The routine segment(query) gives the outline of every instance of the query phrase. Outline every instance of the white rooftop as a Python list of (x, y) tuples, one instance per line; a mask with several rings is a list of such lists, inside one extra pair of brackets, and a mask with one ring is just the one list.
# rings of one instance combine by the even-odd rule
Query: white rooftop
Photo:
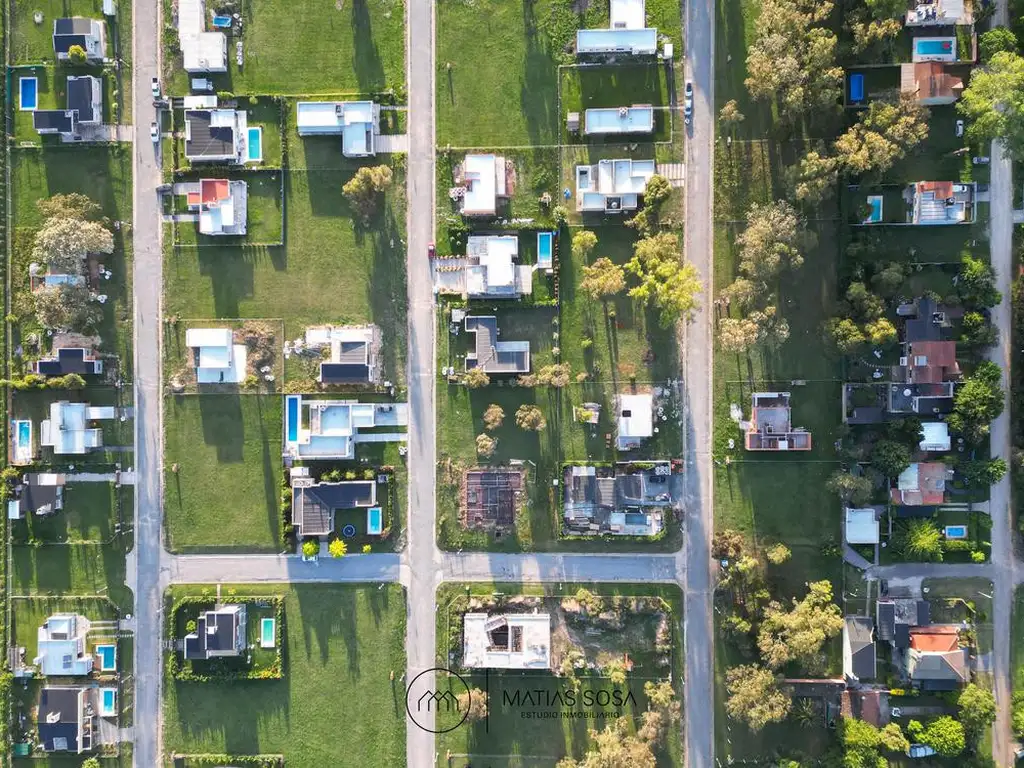
[(585, 110), (584, 130), (586, 134), (643, 133), (651, 133), (654, 128), (654, 111), (652, 105), (637, 105), (626, 107), (600, 108)]
[(102, 446), (102, 429), (87, 427), (88, 421), (117, 418), (117, 409), (113, 407), (92, 407), (85, 403), (74, 403), (66, 401), (59, 401), (50, 404), (49, 419), (43, 420), (40, 426), (40, 445), (51, 447), (56, 455), (85, 454), (88, 450)]
[(610, 0), (610, 29), (641, 29), (645, 27), (645, 0)]
[(198, 350), (198, 364), (196, 368), (197, 382), (201, 384), (230, 383), (239, 383), (245, 378), (246, 372), (247, 350), (245, 344), (234, 344), (232, 330), (228, 328), (220, 328), (208, 329), (195, 328), (186, 330), (186, 346)]
[(871, 508), (862, 508), (858, 509), (846, 508), (845, 513), (845, 531), (846, 541), (851, 544), (875, 544), (879, 542), (879, 522), (875, 510)]
[(463, 650), (463, 663), (468, 668), (520, 669), (550, 669), (550, 656), (551, 624), (550, 615), (545, 613), (490, 615), (483, 613), (468, 613), (463, 616), (464, 639)]
[(479, 263), (467, 267), (467, 291), (470, 295), (517, 294), (516, 264), (515, 260), (518, 256), (518, 236), (511, 236), (470, 236), (467, 242), (467, 256), (476, 259)]
[(922, 424), (921, 435), (922, 439), (918, 445), (922, 451), (934, 451), (938, 452), (951, 450), (951, 441), (947, 422), (927, 422)]
[(178, 0), (178, 35), (183, 57), (183, 68), (189, 72), (224, 72), (227, 68), (227, 39), (225, 33), (206, 30), (206, 10), (204, 0)]
[(90, 625), (87, 619), (76, 614), (56, 614), (49, 617), (38, 629), (37, 638), (38, 652), (32, 663), (39, 665), (43, 676), (87, 676), (93, 669), (93, 656), (86, 652), (86, 636)]
[(469, 215), (480, 214), (487, 215), (496, 213), (497, 196), (506, 194), (504, 172), (497, 174), (499, 165), (497, 157), (492, 154), (470, 154), (465, 157), (463, 163), (463, 173), (466, 184), (466, 189), (464, 194), (462, 212)]
[(377, 130), (376, 117), (378, 106), (372, 101), (297, 102), (297, 130), (300, 135), (326, 135), (341, 134), (343, 154), (347, 156), (363, 156), (375, 154), (374, 139)]
[(638, 208), (638, 197), (644, 192), (647, 183), (656, 172), (656, 165), (654, 160), (617, 159), (619, 160), (600, 160), (597, 165), (576, 166), (576, 188), (577, 206), (579, 210), (605, 210), (617, 200), (619, 204), (613, 210), (630, 210)]
[(618, 433), (619, 445), (653, 436), (653, 396), (649, 394), (617, 395)]

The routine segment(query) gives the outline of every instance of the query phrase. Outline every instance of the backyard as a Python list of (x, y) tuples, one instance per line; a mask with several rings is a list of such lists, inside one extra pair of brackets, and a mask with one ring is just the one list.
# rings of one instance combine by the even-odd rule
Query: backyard
[(22, 544), (37, 541), (48, 543), (81, 542), (107, 542), (115, 533), (115, 526), (123, 519), (124, 507), (131, 508), (132, 489), (128, 487), (117, 488), (112, 482), (75, 482), (73, 477), (63, 490), (63, 509), (47, 516), (27, 514), (24, 519), (10, 522), (10, 535), (15, 543)]

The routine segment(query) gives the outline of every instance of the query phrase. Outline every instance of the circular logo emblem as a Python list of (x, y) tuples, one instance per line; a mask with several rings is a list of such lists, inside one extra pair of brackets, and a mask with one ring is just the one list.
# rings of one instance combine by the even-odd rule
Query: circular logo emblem
[[(438, 734), (454, 730), (465, 722), (469, 714), (468, 701), (465, 707), (460, 706), (459, 697), (464, 694), (471, 695), (469, 686), (461, 676), (447, 668), (434, 667), (419, 673), (408, 685), (406, 695), (406, 710), (411, 721), (422, 730)], [(443, 728), (436, 727), (435, 719), (438, 714), (449, 716), (455, 714), (458, 718), (454, 725)]]

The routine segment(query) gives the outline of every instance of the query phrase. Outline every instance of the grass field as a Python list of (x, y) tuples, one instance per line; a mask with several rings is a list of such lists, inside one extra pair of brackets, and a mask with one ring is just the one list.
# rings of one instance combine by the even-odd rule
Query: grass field
[(165, 501), (168, 543), (172, 551), (279, 551), (281, 523), (279, 499), (281, 491), (282, 399), (276, 395), (205, 395), (173, 396), (165, 399)]
[[(12, 600), (12, 610), (13, 624), (11, 630), (14, 643), (25, 648), (25, 659), (28, 664), (38, 655), (38, 630), (49, 616), (60, 613), (76, 613), (93, 622), (117, 620), (118, 616), (117, 608), (107, 600), (99, 598), (34, 598)], [(88, 645), (90, 652), (97, 642), (101, 644), (110, 640), (110, 636), (98, 635), (95, 639), (90, 635)]]
[[(672, 103), (669, 80), (664, 67), (660, 63), (632, 64), (601, 67), (561, 67), (559, 97), (563, 113), (579, 112), (582, 122), (585, 109), (614, 108), (637, 104), (648, 104), (656, 107), (654, 133), (634, 136), (634, 140), (649, 141), (668, 141), (671, 131), (670, 115), (666, 108)], [(560, 141), (567, 143), (574, 141), (596, 142), (621, 140), (621, 136), (576, 136), (570, 134), (562, 121)]]
[(28, 545), (16, 545), (12, 547), (11, 579), (11, 594), (24, 596), (104, 596), (119, 604), (123, 610), (131, 611), (131, 593), (125, 586), (125, 548), (128, 544), (123, 539), (114, 544), (84, 543), (68, 545), (53, 544), (39, 547)]
[[(376, 584), (343, 586), (297, 585), (279, 590), (285, 597), (286, 646), (284, 650), (285, 679), (211, 683), (166, 682), (164, 689), (164, 741), (167, 750), (178, 753), (283, 754), (289, 768), (314, 768), (336, 764), (341, 755), (344, 762), (369, 768), (391, 768), (405, 761), (405, 727), (404, 688), (398, 680), (406, 665), (404, 648), (406, 611), (403, 589), (394, 584), (379, 590)], [(238, 594), (268, 595), (268, 586), (238, 586)], [(200, 587), (175, 587), (170, 594), (201, 593)]]
[(13, 542), (22, 543), (34, 540), (50, 543), (57, 542), (106, 542), (115, 534), (115, 525), (118, 521), (119, 504), (130, 504), (131, 489), (126, 487), (116, 488), (113, 483), (72, 483), (64, 487), (64, 509), (55, 513), (41, 517), (32, 513), (20, 521), (11, 521), (11, 534)]
[[(183, 247), (187, 250), (191, 246), (222, 250), (242, 246), (246, 247), (279, 246), (282, 242), (284, 227), (282, 192), (283, 192), (282, 175), (281, 171), (252, 171), (234, 170), (217, 175), (222, 178), (245, 181), (247, 206), (246, 217), (246, 234), (239, 236), (212, 236), (199, 233), (197, 222), (185, 222), (175, 225), (175, 245)], [(176, 181), (196, 181), (209, 173), (197, 169), (177, 175)]]
[[(53, 23), (56, 19), (69, 16), (80, 16), (103, 20), (102, 0), (39, 0), (38, 2), (19, 4), (15, 7), (10, 29), (11, 39), (11, 57), (12, 63), (18, 64), (56, 61), (53, 45)], [(107, 37), (107, 56), (113, 52), (114, 25), (104, 24)], [(34, 15), (37, 11), (42, 13), (43, 19), (41, 24), (35, 24)]]

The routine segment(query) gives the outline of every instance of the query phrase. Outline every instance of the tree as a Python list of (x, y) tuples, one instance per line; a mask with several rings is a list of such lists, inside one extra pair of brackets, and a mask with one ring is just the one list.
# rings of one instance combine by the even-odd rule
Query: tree
[(689, 318), (697, 306), (696, 296), (702, 290), (699, 276), (693, 264), (683, 263), (677, 236), (669, 231), (641, 239), (634, 246), (634, 254), (625, 269), (640, 279), (640, 284), (629, 291), (630, 296), (644, 302), (652, 304), (660, 310), (660, 323), (666, 328), (680, 318)]
[(391, 168), (385, 164), (377, 166), (362, 166), (356, 173), (342, 188), (343, 194), (365, 223), (376, 213), (380, 195), (392, 184), (393, 176)]
[(82, 65), (86, 63), (87, 58), (85, 49), (80, 45), (75, 44), (70, 46), (67, 52), (68, 60), (72, 65)]
[(621, 292), (625, 287), (625, 280), (623, 267), (613, 262), (608, 257), (600, 257), (592, 264), (583, 266), (580, 288), (586, 295), (595, 300), (601, 300)]
[(793, 600), (791, 609), (787, 611), (781, 603), (772, 601), (765, 610), (758, 637), (758, 645), (764, 662), (772, 669), (778, 669), (793, 660), (798, 659), (808, 662), (814, 661), (826, 640), (839, 634), (844, 626), (840, 609), (833, 601), (832, 585), (828, 580), (808, 583), (808, 594), (800, 601)]
[(488, 694), (479, 688), (474, 687), (458, 695), (457, 698), (458, 707), (460, 712), (467, 712), (467, 719), (469, 723), (474, 723), (478, 722), (486, 717), (488, 713)]
[(483, 414), (483, 422), (487, 430), (492, 431), (502, 426), (505, 414), (504, 410), (498, 404), (490, 404)]
[(575, 601), (579, 604), (588, 615), (595, 616), (603, 612), (605, 608), (605, 602), (603, 597), (585, 588), (580, 588), (574, 596)]
[(957, 470), (967, 485), (974, 488), (984, 489), (999, 482), (1005, 475), (1008, 470), (1007, 462), (1000, 457), (988, 460), (971, 460), (958, 465)]
[(889, 319), (882, 317), (866, 324), (864, 329), (868, 339), (872, 345), (881, 347), (888, 346), (895, 343), (898, 337), (897, 330), (893, 324)]
[(725, 529), (717, 532), (713, 535), (712, 544), (712, 557), (718, 560), (725, 560), (735, 561), (743, 554), (745, 542), (744, 536), (741, 532), (729, 529)]
[(928, 137), (928, 110), (922, 107), (911, 97), (901, 96), (899, 100), (892, 102), (873, 100), (867, 110), (863, 111), (857, 122), (835, 141), (834, 147), (841, 165), (847, 173), (859, 175), (871, 172), (883, 174)]
[(582, 261), (586, 261), (596, 246), (598, 241), (597, 237), (592, 231), (586, 230), (581, 230), (573, 235), (571, 244), (572, 254), (574, 258)]
[(886, 477), (896, 477), (909, 467), (911, 462), (911, 456), (910, 451), (906, 445), (890, 440), (879, 440), (875, 445), (871, 454), (871, 465)]
[(966, 732), (978, 735), (995, 721), (996, 713), (996, 706), (993, 693), (989, 690), (970, 683), (962, 691), (958, 699), (959, 719), (963, 725)]
[(964, 314), (961, 325), (961, 335), (959, 340), (962, 345), (969, 348), (982, 348), (994, 345), (998, 340), (998, 328), (989, 322), (987, 318), (981, 313), (972, 311)]
[(905, 752), (910, 745), (897, 723), (891, 723), (880, 730), (870, 723), (854, 718), (843, 718), (841, 722), (841, 734), (844, 753), (843, 765), (847, 768), (874, 768), (878, 766), (888, 766), (889, 764), (879, 753), (880, 748), (895, 753)]
[(840, 353), (846, 355), (852, 355), (862, 350), (867, 341), (867, 339), (856, 322), (849, 318), (831, 318), (827, 325), (828, 334)]
[(942, 559), (942, 533), (936, 524), (931, 519), (925, 518), (919, 518), (911, 521), (906, 534), (906, 549), (908, 554), (918, 560), (929, 561), (937, 561)]
[(935, 749), (939, 755), (950, 757), (956, 756), (962, 753), (966, 746), (966, 741), (964, 727), (961, 723), (949, 716), (942, 716), (928, 723), (920, 736), (920, 742)]
[(45, 285), (34, 291), (33, 296), (37, 318), (42, 326), (48, 329), (59, 331), (65, 330), (82, 331), (95, 326), (102, 318), (102, 311), (96, 303), (91, 301), (89, 289), (80, 285), (62, 284), (60, 285)]
[(96, 253), (109, 254), (113, 252), (113, 235), (99, 223), (69, 218), (52, 218), (45, 221), (35, 237), (32, 255), (33, 260), (47, 264), (52, 274), (80, 275), (83, 271), (85, 259), (88, 253)]
[(890, 297), (898, 293), (906, 280), (908, 273), (907, 267), (899, 262), (891, 262), (874, 274), (871, 281), (874, 291), (884, 297)]
[(329, 543), (328, 550), (329, 553), (332, 558), (343, 558), (347, 553), (347, 543), (342, 539), (338, 538), (333, 540)]
[(462, 376), (462, 383), (468, 388), (475, 389), (484, 387), (490, 385), (490, 378), (482, 368), (474, 367), (467, 370)]
[(948, 420), (949, 426), (973, 443), (980, 442), (989, 432), (991, 422), (1001, 414), (1004, 408), (1004, 398), (1001, 383), (1001, 373), (999, 367), (991, 361), (984, 361), (956, 392), (953, 411)]
[(1017, 37), (1008, 27), (998, 26), (990, 29), (979, 36), (978, 43), (980, 59), (983, 64), (989, 62), (996, 54), (1002, 52), (1017, 53)]
[(616, 657), (605, 663), (602, 671), (606, 674), (611, 682), (615, 685), (620, 686), (626, 684), (626, 669), (625, 664), (622, 658)]
[(854, 50), (858, 53), (862, 53), (877, 44), (897, 37), (902, 28), (901, 20), (891, 18), (885, 19), (863, 19), (851, 21), (850, 27), (854, 40)]
[(320, 543), (317, 539), (307, 538), (302, 542), (302, 552), (305, 557), (314, 557), (318, 555), (320, 550)]
[(662, 175), (656, 173), (646, 182), (644, 193), (644, 209), (650, 212), (656, 213), (671, 193), (671, 185), (667, 178)]
[(801, 160), (796, 170), (794, 195), (797, 200), (812, 205), (816, 205), (835, 194), (838, 178), (838, 163), (836, 159), (823, 154), (811, 149)]
[(536, 374), (537, 384), (544, 386), (551, 386), (557, 388), (561, 388), (567, 385), (571, 379), (571, 366), (567, 363), (559, 363), (542, 367)]
[(869, 291), (863, 282), (856, 281), (850, 284), (845, 294), (845, 301), (852, 315), (860, 322), (868, 322), (881, 317), (884, 313), (885, 307), (884, 303), (880, 298)]
[(767, 548), (765, 554), (769, 562), (774, 565), (781, 565), (790, 559), (792, 552), (784, 543), (779, 542)]
[(861, 507), (869, 502), (873, 487), (871, 481), (863, 475), (859, 476), (840, 470), (831, 475), (827, 483), (827, 489), (837, 494), (842, 500), (855, 507)]
[(492, 457), (497, 447), (498, 440), (484, 433), (477, 435), (475, 440), (477, 453), (481, 456), (487, 458)]
[(994, 270), (988, 262), (982, 259), (973, 257), (970, 253), (965, 253), (962, 258), (958, 284), (958, 289), (964, 304), (971, 308), (988, 308), (996, 306), (1001, 300), (1001, 295), (995, 286), (995, 277)]
[(638, 737), (629, 735), (629, 718), (621, 718), (599, 731), (590, 731), (591, 749), (579, 764), (579, 768), (655, 768), (656, 761), (648, 743)]
[(100, 217), (102, 208), (87, 196), (79, 193), (55, 194), (48, 198), (44, 198), (36, 201), (36, 205), (42, 219), (59, 218), (65, 218), (81, 220), (93, 220)]
[(763, 204), (753, 203), (746, 213), (746, 229), (735, 239), (740, 248), (740, 271), (754, 281), (766, 283), (772, 281), (785, 269), (796, 269), (804, 263), (801, 251), (807, 240), (803, 222), (793, 207), (784, 201)]
[(720, 111), (720, 122), (724, 123), (729, 126), (735, 126), (744, 121), (745, 117), (740, 110), (736, 100), (732, 99), (725, 104)]
[(758, 285), (748, 278), (742, 276), (737, 278), (724, 289), (720, 293), (720, 297), (730, 305), (734, 303), (742, 310), (753, 304), (756, 299), (763, 295), (763, 286)]
[(729, 696), (726, 703), (726, 709), (731, 718), (744, 722), (754, 732), (758, 732), (767, 724), (780, 722), (786, 718), (789, 713), (792, 703), (790, 695), (782, 690), (776, 677), (770, 670), (756, 665), (743, 665), (728, 669), (726, 673), (726, 683)]
[(760, 338), (760, 329), (757, 323), (751, 318), (737, 318), (725, 317), (718, 322), (719, 343), (723, 351), (731, 353), (742, 353), (754, 347)]
[(529, 431), (542, 431), (546, 426), (546, 420), (541, 411), (536, 405), (522, 405), (517, 409), (516, 416), (516, 423), (521, 429)]
[(681, 706), (670, 681), (666, 679), (657, 682), (647, 681), (644, 685), (644, 692), (650, 707), (665, 712), (669, 717), (670, 723), (678, 722)]
[(997, 138), (1005, 140), (1011, 153), (1019, 157), (1024, 153), (1024, 59), (1015, 52), (999, 51), (992, 55), (985, 66), (974, 70), (969, 83), (956, 107), (969, 120), (968, 137), (972, 143), (986, 143)]
[(81, 764), (80, 768), (101, 768), (101, 764), (97, 757), (89, 757)]

